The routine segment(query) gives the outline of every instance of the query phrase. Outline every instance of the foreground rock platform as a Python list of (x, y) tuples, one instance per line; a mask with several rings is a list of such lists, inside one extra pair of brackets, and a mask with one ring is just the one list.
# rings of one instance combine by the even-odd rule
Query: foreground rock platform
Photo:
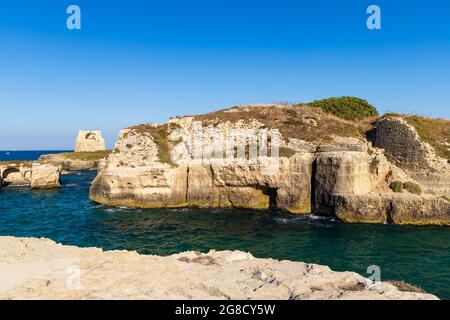
[(210, 251), (207, 255), (196, 252), (187, 252), (165, 257), (145, 255), (127, 251), (106, 251), (96, 248), (82, 248), (61, 245), (47, 239), (0, 237), (0, 299), (278, 299), (282, 300), (295, 299), (327, 300), (362, 299), (428, 300), (438, 298), (430, 294), (402, 291), (390, 283), (379, 283), (373, 287), (370, 281), (353, 272), (335, 272), (325, 266), (296, 262), (254, 258), (251, 254), (238, 251)]

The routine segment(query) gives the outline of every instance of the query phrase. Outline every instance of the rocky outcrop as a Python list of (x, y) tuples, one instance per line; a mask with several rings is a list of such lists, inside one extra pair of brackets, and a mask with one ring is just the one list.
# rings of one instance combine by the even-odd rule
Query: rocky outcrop
[[(123, 130), (113, 152), (99, 167), (99, 173), (92, 185), (90, 192), (91, 199), (97, 202), (112, 205), (120, 205), (151, 208), (158, 207), (182, 207), (187, 206), (267, 209), (271, 207), (295, 213), (311, 213), (311, 182), (313, 154), (309, 153), (298, 154), (291, 157), (280, 157), (273, 172), (268, 172), (271, 166), (260, 159), (253, 164), (245, 158), (232, 158), (230, 162), (213, 157), (202, 157), (195, 160), (195, 134), (193, 130), (192, 118), (170, 123), (172, 128), (162, 128), (151, 125)], [(260, 127), (257, 122), (243, 123), (236, 125), (225, 124), (214, 127), (214, 135), (225, 136), (227, 129), (240, 130), (250, 130)], [(179, 164), (165, 163), (160, 159), (162, 152), (170, 153), (169, 159), (176, 159)], [(202, 154), (210, 154), (214, 151), (208, 143), (201, 145)], [(167, 135), (166, 145), (161, 146), (161, 137)], [(224, 154), (227, 148), (226, 139), (222, 137)]]
[(52, 164), (60, 167), (64, 170), (72, 171), (93, 170), (97, 170), (99, 164), (102, 159), (106, 158), (107, 154), (105, 153), (99, 153), (97, 158), (93, 152), (90, 156), (83, 155), (77, 156), (77, 153), (64, 153), (62, 154), (55, 154), (43, 155), (39, 157), (39, 161), (43, 163)]
[(33, 162), (31, 170), (31, 188), (35, 189), (50, 188), (60, 187), (60, 178), (61, 168), (50, 164), (34, 163)]
[(121, 251), (105, 251), (95, 248), (81, 248), (59, 245), (50, 240), (6, 237), (0, 237), (0, 262), (2, 270), (0, 274), (0, 299), (225, 299), (275, 299), (279, 300), (298, 299), (323, 300), (366, 299), (437, 300), (434, 295), (423, 293), (402, 291), (394, 285), (386, 282), (373, 283), (367, 279), (353, 272), (334, 272), (327, 267), (308, 263), (255, 258), (249, 253), (234, 251), (210, 252), (206, 254), (195, 252), (186, 252), (166, 257), (140, 255), (135, 252)]
[(102, 136), (101, 131), (90, 131), (80, 130), (76, 139), (75, 152), (92, 152), (105, 150), (105, 142)]
[(172, 167), (166, 164), (156, 163), (152, 166), (143, 166), (134, 168), (107, 166), (101, 169), (93, 183), (90, 192), (91, 199), (98, 202), (107, 204), (149, 208), (197, 206), (202, 207), (219, 207), (265, 209), (272, 207), (295, 213), (311, 213), (311, 174), (313, 157), (309, 154), (282, 159), (277, 174), (268, 176), (264, 175), (260, 165), (228, 165), (202, 164), (183, 165)]
[(55, 188), (60, 186), (59, 179), (60, 181), (61, 167), (56, 165), (41, 163), (37, 161), (33, 162), (25, 161), (18, 161), (16, 162), (0, 163), (1, 186), (6, 187), (30, 187), (36, 189)]
[(403, 224), (426, 225), (445, 225), (450, 226), (450, 202), (446, 200), (429, 195), (421, 196), (409, 194), (391, 193), (387, 194), (339, 195), (331, 196), (330, 206), (334, 215), (344, 222), (355, 223), (388, 223)]
[[(148, 208), (193, 206), (204, 207), (221, 207), (283, 210), (288, 213), (305, 214), (313, 212), (320, 214), (333, 215), (346, 222), (450, 225), (450, 212), (447, 189), (450, 180), (446, 180), (449, 164), (435, 155), (431, 147), (422, 141), (412, 127), (399, 120), (394, 124), (383, 118), (376, 123), (375, 147), (364, 138), (332, 136), (330, 141), (303, 140), (291, 137), (301, 135), (290, 129), (284, 129), (284, 136), (275, 128), (270, 128), (264, 123), (270, 114), (270, 109), (257, 119), (246, 118), (250, 114), (256, 114), (255, 108), (233, 109), (221, 112), (215, 119), (208, 116), (176, 118), (163, 125), (140, 125), (123, 130), (111, 155), (99, 164), (98, 175), (92, 184), (89, 198), (101, 204)], [(397, 180), (420, 184), (425, 187), (424, 195), (396, 194), (390, 188), (390, 183)], [(292, 109), (277, 106), (271, 112), (281, 119)], [(303, 120), (298, 126), (298, 130), (317, 130), (318, 124), (313, 122), (310, 129)], [(297, 125), (297, 120), (285, 119), (283, 123)], [(198, 131), (198, 119), (203, 119), (202, 130)], [(279, 142), (279, 150), (273, 151), (274, 142)], [(227, 117), (244, 118), (228, 122)], [(420, 178), (420, 174), (426, 174), (430, 180)], [(258, 143), (258, 148), (252, 149), (254, 143)], [(260, 152), (270, 148), (270, 153)], [(436, 172), (439, 163), (441, 170)], [(328, 127), (334, 124), (327, 122)]]

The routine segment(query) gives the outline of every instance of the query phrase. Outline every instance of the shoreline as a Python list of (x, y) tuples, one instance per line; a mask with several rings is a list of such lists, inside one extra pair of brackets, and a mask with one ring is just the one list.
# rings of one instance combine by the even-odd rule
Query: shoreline
[(182, 300), (199, 299), (273, 299), (278, 300), (297, 299), (320, 300), (368, 299), (411, 300), (438, 299), (435, 295), (402, 291), (391, 283), (383, 282), (373, 286), (369, 280), (354, 272), (334, 272), (328, 267), (309, 263), (254, 258), (251, 254), (240, 251), (211, 251), (206, 254), (195, 252), (185, 252), (164, 257), (152, 255), (142, 255), (132, 251), (104, 251), (98, 248), (83, 248), (62, 245), (48, 239), (0, 237), (0, 262), (4, 271), (0, 275), (0, 299), (178, 299)]

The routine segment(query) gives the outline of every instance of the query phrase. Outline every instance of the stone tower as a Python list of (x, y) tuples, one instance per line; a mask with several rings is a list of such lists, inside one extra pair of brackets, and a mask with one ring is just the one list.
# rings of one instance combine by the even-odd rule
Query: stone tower
[(90, 131), (80, 130), (76, 139), (75, 152), (92, 152), (105, 150), (105, 142), (102, 136), (101, 131)]

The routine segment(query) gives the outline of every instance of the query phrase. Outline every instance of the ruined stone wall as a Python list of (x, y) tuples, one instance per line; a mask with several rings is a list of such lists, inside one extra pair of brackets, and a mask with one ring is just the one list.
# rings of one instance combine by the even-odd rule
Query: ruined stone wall
[(80, 130), (77, 137), (75, 147), (75, 152), (90, 152), (101, 151), (105, 150), (105, 142), (102, 136), (101, 131), (90, 131)]
[(424, 187), (424, 191), (441, 196), (446, 196), (450, 198), (450, 163), (444, 159), (439, 158), (431, 146), (421, 140), (415, 128), (410, 125), (402, 118), (383, 118), (376, 123), (376, 135), (374, 143), (376, 147), (383, 148), (387, 157), (401, 168), (405, 169), (409, 173), (410, 177), (418, 182)]

